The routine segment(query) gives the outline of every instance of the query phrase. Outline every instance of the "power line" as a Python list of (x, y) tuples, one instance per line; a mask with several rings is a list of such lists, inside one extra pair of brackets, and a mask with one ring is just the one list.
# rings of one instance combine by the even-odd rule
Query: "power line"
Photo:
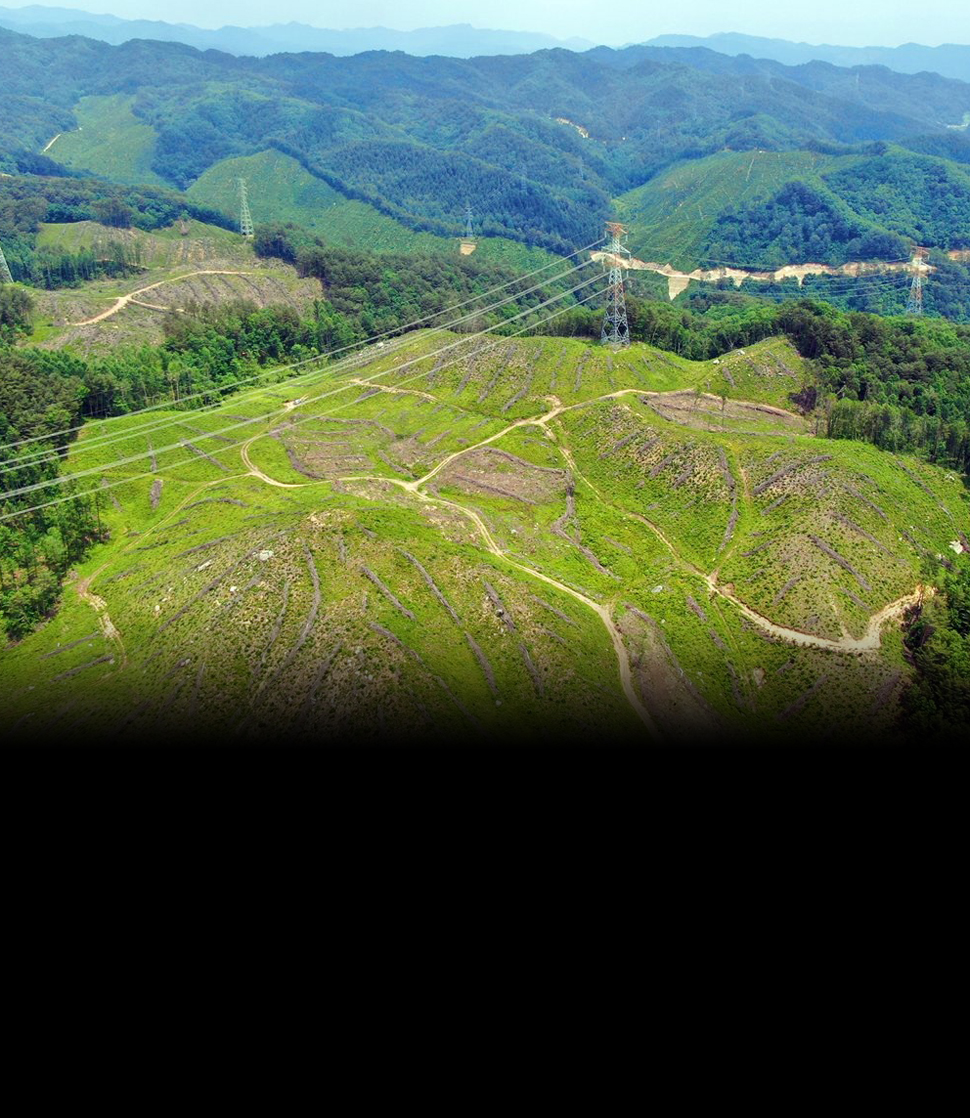
[[(110, 466), (100, 465), (68, 475), (63, 475), (0, 493), (0, 500), (8, 499), (45, 489), (68, 484), (84, 478), (103, 473), (106, 468), (113, 468), (146, 460), (158, 455), (183, 449), (180, 442), (133, 455), (110, 464)], [(267, 421), (287, 413), (289, 409), (285, 406), (254, 417), (248, 417), (244, 420), (199, 436), (199, 440), (217, 438), (259, 422)], [(535, 308), (525, 310), (507, 320), (513, 322), (535, 312), (542, 307), (566, 297), (596, 281), (599, 277), (595, 276), (566, 292), (556, 296)], [(460, 339), (429, 356), (436, 356), (462, 345), (465, 339)], [(307, 402), (344, 391), (343, 387), (311, 398)], [(505, 323), (487, 329), (470, 337), (479, 337)], [(425, 359), (425, 354), (402, 367)]]
[(905, 290), (900, 281), (905, 281), (905, 276), (896, 276), (885, 274), (856, 277), (807, 276), (797, 286), (794, 278), (770, 282), (760, 281), (747, 281), (740, 285), (734, 284), (730, 276), (722, 280), (709, 282), (731, 283), (731, 289), (737, 293), (755, 296), (761, 294), (795, 298), (810, 297), (817, 291), (843, 290), (849, 292), (875, 286), (882, 286), (888, 289)]
[(906, 294), (906, 287), (891, 281), (884, 281), (865, 284), (855, 283), (850, 286), (821, 286), (808, 289), (800, 288), (796, 291), (768, 289), (743, 293), (754, 299), (775, 302), (793, 302), (803, 300), (811, 300), (823, 302), (831, 298), (849, 299), (854, 297), (863, 298), (872, 296), (897, 294), (901, 297)]
[[(0, 501), (7, 500), (43, 490), (67, 485), (85, 478), (103, 474), (106, 468), (116, 468), (147, 460), (157, 455), (184, 449), (180, 442), (124, 458), (107, 466), (101, 465), (16, 488), (0, 493)], [(577, 285), (571, 289), (507, 319), (504, 323), (491, 327), (472, 335), (461, 338), (431, 355), (424, 355), (404, 364), (403, 368), (432, 356), (438, 356), (466, 343), (470, 339), (483, 337), (491, 331), (532, 314), (595, 283), (601, 277), (597, 275)], [(206, 432), (198, 437), (199, 441), (223, 436), (259, 422), (264, 422), (285, 414), (292, 409), (282, 407), (211, 432)], [(342, 386), (330, 393), (324, 393), (305, 402), (310, 403), (345, 390)], [(374, 379), (381, 374), (376, 372), (370, 379)], [(22, 515), (24, 510), (10, 516)], [(534, 325), (525, 329), (535, 329)], [(150, 473), (142, 476), (151, 477)], [(232, 447), (220, 448), (226, 450)]]
[[(407, 332), (467, 306), (481, 299), (532, 278), (597, 247), (602, 241), (598, 240), (564, 257), (558, 257), (534, 271), (520, 275), (482, 293), (406, 324), (389, 329), (361, 341), (355, 342), (324, 354), (319, 354), (290, 364), (262, 370), (252, 376), (235, 382), (235, 387), (331, 358), (339, 354), (360, 350), (368, 344)], [(0, 446), (0, 452), (36, 442), (46, 441), (80, 431), (87, 425), (83, 423), (76, 426), (22, 439)], [(175, 405), (169, 400), (117, 416), (107, 417), (97, 422), (109, 423), (160, 410), (172, 410)], [(212, 396), (218, 389), (209, 388), (181, 398), (179, 404)], [(218, 407), (223, 401), (215, 401), (211, 406)], [(290, 383), (298, 383), (299, 378), (292, 378)], [(198, 415), (205, 409), (195, 409)]]
[(244, 178), (237, 179), (239, 191), (240, 223), (240, 233), (246, 238), (251, 240), (254, 236), (254, 226), (248, 201), (247, 182)]
[[(98, 449), (131, 439), (145, 433), (145, 429), (139, 428), (132, 432), (103, 437), (100, 442), (94, 440), (84, 443), (81, 447), (82, 453), (91, 450)], [(266, 414), (247, 419), (243, 422), (211, 433), (216, 436), (239, 429), (239, 428), (279, 414), (281, 409), (274, 409)], [(186, 417), (193, 414), (198, 415), (206, 413), (198, 412), (181, 413), (172, 416), (150, 428), (148, 434), (163, 427), (176, 426), (184, 423)], [(340, 375), (356, 367), (359, 362), (351, 366), (345, 364), (342, 368), (338, 365), (321, 370), (317, 370), (298, 379), (305, 380), (309, 375), (317, 376), (323, 374)], [(794, 293), (776, 292), (761, 292), (762, 300), (778, 303), (792, 300)], [(134, 460), (149, 458), (153, 455), (179, 449), (180, 444), (159, 448), (154, 448), (134, 457)], [(63, 478), (49, 479), (44, 485), (49, 486), (66, 483), (81, 475), (69, 475)], [(582, 270), (590, 262), (586, 262), (571, 269), (566, 273), (554, 278), (558, 280)], [(872, 288), (867, 294), (877, 294), (879, 289), (874, 285), (878, 282), (892, 283), (887, 277), (879, 282), (877, 277), (871, 277)], [(95, 467), (88, 471), (85, 476), (90, 476), (120, 463), (111, 463), (110, 465)], [(21, 460), (7, 467), (7, 472), (12, 472), (20, 466), (29, 464), (29, 460)], [(508, 321), (514, 321), (528, 315), (538, 308), (528, 308)], [(900, 293), (897, 286), (882, 288), (887, 294), (891, 292)], [(0, 494), (0, 498), (17, 495), (20, 491), (12, 490), (7, 493)], [(587, 285), (579, 284), (569, 292), (564, 293), (563, 297)], [(478, 311), (455, 322), (462, 322), (482, 312)], [(436, 327), (433, 333), (444, 332), (448, 326)], [(385, 354), (379, 355), (385, 357), (392, 356), (398, 350), (392, 350)], [(402, 347), (411, 344), (409, 339), (401, 339)], [(456, 342), (445, 348), (443, 352), (461, 343)], [(805, 294), (804, 298), (821, 298), (818, 296)], [(488, 329), (497, 329), (504, 325), (500, 323)], [(498, 306), (512, 300), (503, 300), (494, 306)], [(334, 390), (334, 394), (344, 390), (341, 388)], [(126, 464), (133, 459), (120, 460)], [(50, 457), (59, 457), (55, 451)], [(245, 400), (246, 393), (238, 399)], [(542, 306), (547, 305), (551, 300), (547, 300)], [(203, 437), (208, 437), (210, 433), (206, 433)], [(538, 325), (531, 328), (537, 329)]]
[[(146, 639), (138, 642), (133, 647), (129, 646), (132, 653), (141, 654), (150, 642), (151, 638)], [(534, 327), (528, 326), (512, 335), (506, 336), (499, 336), (495, 338), (494, 345), (497, 345), (505, 341), (510, 337), (515, 337), (519, 336), (526, 331)], [(602, 298), (602, 292), (596, 290), (578, 302), (581, 305)], [(567, 306), (556, 311), (545, 318), (546, 323), (552, 321), (566, 313), (572, 308)], [(333, 414), (338, 411), (354, 406), (354, 402), (352, 402), (330, 410), (329, 414)], [(311, 421), (315, 419), (326, 420), (327, 416), (308, 416), (304, 421)], [(408, 378), (409, 381), (419, 379), (427, 375), (425, 371), (411, 378)], [(53, 503), (63, 503), (77, 498), (65, 498)], [(401, 383), (408, 383), (406, 382), (399, 382), (393, 387), (398, 388)], [(127, 484), (130, 479), (126, 479), (126, 481), (118, 484)], [(0, 516), (0, 520), (6, 519)]]
[(912, 264), (914, 272), (910, 293), (906, 309), (906, 314), (921, 318), (924, 313), (923, 282), (923, 272), (926, 250), (918, 247), (914, 253)]
[[(551, 283), (558, 283), (590, 265), (591, 261), (585, 261), (524, 290), (516, 292), (483, 308), (478, 308), (449, 322), (435, 327), (431, 333), (443, 332), (461, 325), (484, 314), (488, 314), (539, 290)], [(180, 412), (175, 415), (125, 431), (92, 436), (83, 443), (84, 451), (101, 448), (143, 436), (147, 436), (165, 428), (183, 423), (186, 415), (197, 415), (206, 414), (202, 408), (191, 412)], [(291, 387), (308, 378), (323, 373), (338, 375), (350, 368), (357, 367), (360, 352), (358, 348), (354, 353), (323, 369), (316, 369), (288, 381)], [(0, 467), (0, 474), (7, 473), (26, 466), (54, 460), (60, 457), (60, 451), (56, 448), (43, 450)], [(246, 393), (233, 394), (232, 398), (238, 405), (262, 394), (263, 388)], [(400, 338), (400, 344), (408, 344), (406, 338)], [(224, 401), (211, 405), (216, 408)]]
[(609, 284), (607, 294), (607, 307), (602, 330), (602, 342), (615, 350), (630, 346), (629, 328), (625, 297), (623, 270), (621, 263), (623, 256), (630, 256), (629, 252), (623, 247), (622, 239), (627, 229), (621, 224), (613, 222), (607, 224), (607, 233), (610, 238), (608, 252), (612, 259), (609, 274)]
[[(601, 296), (601, 292), (595, 291), (587, 297), (546, 316), (538, 323), (531, 323), (512, 334), (495, 336), (493, 347), (511, 337), (516, 337), (528, 331), (537, 329), (570, 311), (577, 305), (581, 306)], [(90, 491), (81, 494), (75, 493), (68, 496), (52, 499), (31, 507), (0, 515), (0, 523), (40, 511), (90, 495)], [(494, 326), (475, 334), (469, 335), (435, 353), (423, 354), (402, 365), (401, 369), (430, 360), (445, 352), (483, 337), (499, 327)], [(142, 480), (151, 479), (178, 467), (181, 463), (175, 463), (160, 467), (157, 471), (130, 476), (117, 481), (102, 485), (95, 493), (104, 492)], [(541, 306), (549, 305), (564, 298), (578, 290), (594, 283), (601, 277), (596, 276), (570, 291), (554, 297)], [(257, 416), (237, 425), (236, 428), (249, 426), (275, 416), (279, 412), (274, 412), (266, 416)], [(252, 438), (245, 438), (224, 447), (218, 448), (218, 452), (224, 453), (244, 446)], [(392, 385), (396, 388), (427, 376), (427, 372), (423, 371)], [(312, 403), (347, 390), (345, 386), (305, 401), (305, 403)], [(322, 417), (315, 415), (307, 415), (295, 421), (291, 427), (296, 427)], [(503, 326), (540, 308), (536, 307), (529, 311), (523, 312), (501, 325)], [(199, 437), (198, 441), (216, 436), (223, 432), (207, 432)], [(355, 405), (356, 400), (332, 409), (332, 413)], [(439, 371), (455, 364), (461, 359), (460, 355), (453, 360), (439, 367)], [(125, 463), (119, 462), (107, 467), (99, 467), (100, 471), (116, 468)], [(375, 373), (365, 383), (371, 382), (384, 373)], [(64, 480), (75, 481), (83, 475), (79, 474)], [(92, 471), (86, 471), (83, 476), (91, 476)], [(0, 500), (9, 495), (0, 493)], [(179, 446), (173, 449), (183, 449)]]

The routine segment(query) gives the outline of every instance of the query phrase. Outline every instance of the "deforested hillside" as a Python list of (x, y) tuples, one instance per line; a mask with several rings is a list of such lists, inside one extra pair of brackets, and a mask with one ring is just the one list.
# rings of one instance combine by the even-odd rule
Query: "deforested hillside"
[[(904, 613), (921, 600), (925, 557), (952, 554), (967, 546), (967, 494), (954, 474), (857, 443), (818, 439), (813, 422), (792, 406), (812, 374), (787, 344), (774, 339), (714, 362), (690, 362), (639, 344), (619, 353), (565, 338), (462, 336), (428, 331), (268, 388), (252, 388), (207, 411), (149, 413), (86, 425), (68, 458), (68, 476), (98, 495), (99, 516), (111, 535), (74, 571), (58, 616), (0, 658), (4, 738), (127, 741), (433, 742), (634, 743), (893, 739), (899, 728), (900, 700), (912, 676), (899, 631)], [(37, 502), (55, 497), (60, 481), (35, 488)]]
[(295, 314), (309, 314), (320, 295), (320, 282), (297, 275), (296, 269), (282, 261), (265, 261), (255, 255), (251, 243), (224, 229), (188, 219), (149, 232), (135, 228), (120, 229), (89, 221), (39, 224), (34, 238), (33, 265), (39, 279), (50, 278), (50, 289), (34, 291), (31, 341), (48, 350), (68, 349), (85, 354), (109, 352), (125, 346), (157, 345), (164, 340), (166, 320), (198, 308), (216, 308), (237, 304), (259, 307), (285, 307)]

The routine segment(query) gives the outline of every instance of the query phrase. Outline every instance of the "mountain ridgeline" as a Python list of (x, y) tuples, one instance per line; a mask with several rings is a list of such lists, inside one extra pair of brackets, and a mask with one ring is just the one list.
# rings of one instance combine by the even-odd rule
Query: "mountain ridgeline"
[(595, 44), (583, 39), (562, 40), (550, 34), (477, 28), (464, 24), (400, 31), (382, 27), (331, 30), (296, 22), (259, 27), (224, 26), (215, 30), (154, 20), (133, 20), (73, 10), (31, 5), (21, 9), (0, 8), (0, 26), (41, 39), (77, 35), (117, 45), (136, 39), (147, 39), (185, 44), (202, 50), (217, 50), (236, 55), (260, 57), (285, 51), (314, 51), (346, 56), (369, 51), (402, 51), (415, 56), (441, 55), (451, 57), (523, 54), (554, 47), (585, 51)]
[[(139, 151), (127, 181), (184, 190), (225, 159), (274, 149), (295, 158), (312, 177), (416, 231), (451, 237), (460, 234), (465, 203), (472, 205), (480, 235), (512, 238), (562, 253), (596, 240), (617, 196), (639, 187), (675, 162), (730, 151), (814, 151), (885, 158), (885, 142), (903, 145), (931, 167), (945, 157), (948, 176), (964, 174), (952, 161), (970, 162), (970, 141), (952, 129), (970, 110), (970, 85), (931, 74), (900, 75), (878, 67), (844, 70), (822, 63), (796, 67), (716, 54), (712, 51), (637, 47), (620, 51), (598, 48), (583, 54), (551, 49), (524, 56), (463, 59), (370, 53), (342, 59), (322, 54), (282, 54), (263, 59), (240, 58), (172, 43), (133, 41), (117, 47), (82, 38), (40, 40), (0, 29), (0, 86), (6, 110), (0, 128), (1, 166), (8, 173), (32, 169), (42, 148), (55, 163), (79, 124), (74, 111), (81, 99), (117, 99)], [(73, 159), (73, 168), (121, 180), (116, 155), (101, 151)], [(964, 214), (943, 209), (944, 238), (952, 238)], [(871, 211), (885, 190), (873, 184)], [(970, 192), (970, 176), (959, 188)]]
[(793, 67), (819, 61), (842, 67), (883, 66), (901, 73), (913, 74), (928, 71), (965, 81), (970, 80), (970, 46), (948, 43), (935, 48), (911, 42), (897, 47), (852, 47), (823, 44), (812, 44), (733, 33), (722, 33), (704, 37), (681, 35), (662, 35), (651, 40), (647, 45), (668, 48), (705, 49), (732, 56), (746, 55), (761, 59), (771, 59)]

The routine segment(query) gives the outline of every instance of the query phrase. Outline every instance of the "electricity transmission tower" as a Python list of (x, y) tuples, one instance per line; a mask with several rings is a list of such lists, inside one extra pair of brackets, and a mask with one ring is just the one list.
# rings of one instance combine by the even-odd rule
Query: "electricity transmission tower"
[(0, 247), (0, 283), (12, 283), (13, 281), (10, 271), (1, 246)]
[(609, 284), (607, 292), (607, 305), (602, 334), (602, 343), (616, 349), (629, 346), (630, 342), (623, 273), (621, 262), (623, 255), (631, 255), (622, 245), (622, 238), (626, 231), (625, 227), (617, 223), (609, 223), (606, 228), (611, 241), (606, 251), (610, 257)]
[(249, 207), (247, 189), (246, 179), (238, 178), (239, 192), (240, 218), (240, 233), (247, 238), (254, 238), (254, 227)]
[(470, 204), (466, 204), (465, 219), (465, 230), (464, 234), (460, 240), (460, 251), (462, 256), (468, 256), (474, 253), (478, 247), (473, 228), (473, 213)]
[(906, 313), (917, 317), (922, 317), (924, 313), (924, 305), (923, 296), (924, 288), (923, 273), (926, 250), (917, 247), (912, 264), (914, 273), (909, 299), (907, 304)]

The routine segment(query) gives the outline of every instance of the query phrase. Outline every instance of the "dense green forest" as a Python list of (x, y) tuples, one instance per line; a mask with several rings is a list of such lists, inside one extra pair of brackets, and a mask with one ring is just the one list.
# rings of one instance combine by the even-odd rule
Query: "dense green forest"
[[(101, 534), (98, 498), (76, 492), (72, 484), (62, 491), (66, 498), (46, 508), (34, 508), (43, 502), (31, 493), (0, 500), (0, 614), (8, 637), (17, 640), (55, 609), (66, 574)], [(82, 364), (62, 355), (0, 348), (0, 481), (5, 492), (46, 482), (59, 474), (58, 457), (43, 457), (53, 451), (65, 451), (70, 437), (62, 433), (79, 424), (86, 389)]]
[(906, 642), (918, 674), (915, 682), (906, 693), (904, 707), (908, 727), (916, 739), (933, 744), (965, 743), (970, 729), (970, 563), (964, 554), (954, 561), (947, 561), (948, 570), (941, 579), (938, 569), (927, 571), (931, 582), (940, 586), (939, 594), (920, 603), (912, 612), (908, 620)]
[(909, 258), (909, 245), (898, 235), (870, 230), (845, 212), (836, 199), (802, 183), (792, 181), (771, 200), (739, 209), (726, 210), (720, 216), (704, 252), (705, 260), (712, 263), (729, 262), (737, 266), (758, 269), (777, 268), (795, 262), (816, 262), (835, 266), (858, 260), (899, 260)]
[(864, 220), (892, 230), (920, 245), (958, 249), (970, 245), (970, 179), (962, 167), (951, 167), (936, 159), (896, 154), (889, 158), (873, 158), (862, 161), (851, 168), (826, 176), (826, 185)]
[[(674, 162), (726, 150), (861, 150), (874, 141), (908, 142), (949, 155), (945, 122), (961, 120), (967, 104), (966, 86), (934, 75), (900, 75), (875, 67), (846, 72), (834, 67), (799, 67), (662, 48), (599, 49), (580, 55), (554, 50), (527, 56), (459, 60), (378, 53), (343, 59), (310, 54), (244, 59), (167, 43), (131, 42), (117, 48), (80, 38), (39, 40), (0, 30), (0, 89), (6, 110), (0, 126), (0, 169), (16, 173), (51, 173), (50, 160), (28, 155), (77, 125), (71, 111), (81, 97), (127, 96), (136, 120), (150, 129), (146, 167), (180, 190), (220, 160), (277, 147), (348, 197), (364, 200), (415, 229), (458, 234), (465, 202), (471, 203), (485, 235), (500, 234), (559, 251), (591, 242), (609, 215), (609, 198), (632, 189)], [(926, 198), (896, 231), (946, 248), (957, 234), (956, 211), (946, 209), (954, 179), (941, 182), (914, 157), (907, 165), (886, 169), (879, 158), (843, 189), (881, 227), (880, 199), (887, 189), (903, 195), (918, 185)], [(832, 253), (868, 231), (834, 231)]]
[(756, 268), (773, 268), (796, 262), (814, 262), (840, 265), (853, 260), (899, 260), (908, 258), (911, 244), (942, 249), (958, 249), (970, 244), (970, 178), (961, 167), (955, 167), (937, 159), (884, 150), (881, 155), (860, 160), (832, 174), (823, 176), (819, 185), (800, 182), (787, 183), (774, 197), (744, 206), (731, 206), (722, 211), (703, 251), (706, 260)]
[(28, 292), (19, 286), (3, 284), (0, 287), (0, 344), (9, 343), (26, 334), (31, 333), (31, 320), (34, 304)]

